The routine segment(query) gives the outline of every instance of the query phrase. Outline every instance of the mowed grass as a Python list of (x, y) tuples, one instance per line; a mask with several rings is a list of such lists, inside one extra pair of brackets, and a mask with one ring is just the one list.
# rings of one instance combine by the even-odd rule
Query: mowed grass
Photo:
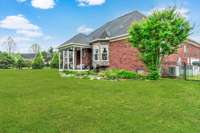
[(132, 80), (126, 81), (102, 81), (79, 79), (71, 79), (61, 78), (56, 70), (0, 70), (0, 132), (3, 133), (178, 133), (200, 133), (200, 82), (185, 81), (179, 80), (171, 80), (165, 79), (157, 81), (136, 81)]

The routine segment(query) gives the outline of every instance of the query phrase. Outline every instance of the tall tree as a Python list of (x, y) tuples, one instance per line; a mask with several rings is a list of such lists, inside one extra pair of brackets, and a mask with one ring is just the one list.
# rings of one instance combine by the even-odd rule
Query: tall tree
[(16, 44), (13, 38), (9, 36), (3, 43), (3, 45), (4, 45), (7, 47), (7, 51), (10, 56), (13, 52), (14, 53), (16, 46)]
[(52, 68), (59, 68), (59, 56), (57, 52), (54, 52), (53, 57), (51, 61), (50, 66)]
[(188, 21), (179, 13), (177, 11), (175, 7), (171, 8), (171, 7), (161, 11), (154, 11), (153, 14), (148, 17), (140, 22), (134, 24), (130, 27), (129, 32), (129, 39), (133, 46), (139, 49), (140, 52), (145, 63), (149, 70), (149, 78), (152, 79), (157, 79), (160, 77), (161, 65), (162, 59), (166, 56), (175, 53), (182, 42), (186, 40), (189, 35), (192, 28), (191, 27)]
[(42, 69), (44, 66), (44, 61), (41, 53), (37, 53), (37, 54), (32, 63), (32, 68), (35, 69)]
[(49, 59), (51, 60), (54, 54), (54, 50), (53, 47), (51, 47), (48, 49)]
[(30, 48), (32, 52), (36, 54), (40, 52), (41, 48), (39, 44), (35, 43), (36, 44), (32, 44)]

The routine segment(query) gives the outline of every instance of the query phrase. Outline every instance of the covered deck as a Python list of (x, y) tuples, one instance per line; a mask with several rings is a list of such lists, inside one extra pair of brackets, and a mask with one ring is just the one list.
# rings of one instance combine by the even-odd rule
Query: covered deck
[(85, 70), (89, 70), (91, 69), (92, 59), (91, 61), (92, 51), (91, 46), (87, 45), (79, 44), (71, 43), (73, 44), (68, 44), (59, 48), (59, 69), (60, 71), (69, 70), (78, 70), (82, 71)]

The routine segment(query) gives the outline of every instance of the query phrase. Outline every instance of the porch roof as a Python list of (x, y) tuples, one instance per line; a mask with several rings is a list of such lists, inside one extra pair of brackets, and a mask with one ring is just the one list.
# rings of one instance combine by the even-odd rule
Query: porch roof
[(81, 33), (79, 34), (78, 34), (69, 40), (60, 45), (59, 48), (72, 47), (91, 47), (89, 44), (89, 40), (87, 36)]

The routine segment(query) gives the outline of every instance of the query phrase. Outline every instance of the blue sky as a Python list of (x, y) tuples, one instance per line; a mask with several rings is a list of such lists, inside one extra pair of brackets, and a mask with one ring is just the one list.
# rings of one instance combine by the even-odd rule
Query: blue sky
[(195, 29), (191, 37), (197, 41), (200, 41), (200, 16), (199, 18), (200, 7), (199, 9), (200, 1), (198, 0), (0, 0), (0, 50), (5, 50), (5, 46), (1, 45), (4, 40), (9, 36), (12, 36), (17, 44), (16, 51), (21, 52), (29, 52), (31, 44), (36, 43), (40, 44), (42, 49), (46, 49), (51, 46), (55, 47), (57, 46), (79, 32), (88, 34), (89, 33), (103, 24), (119, 16), (134, 10), (137, 10), (147, 15), (154, 9), (162, 9), (169, 6), (177, 5), (181, 13), (190, 21), (192, 25), (195, 25)]

